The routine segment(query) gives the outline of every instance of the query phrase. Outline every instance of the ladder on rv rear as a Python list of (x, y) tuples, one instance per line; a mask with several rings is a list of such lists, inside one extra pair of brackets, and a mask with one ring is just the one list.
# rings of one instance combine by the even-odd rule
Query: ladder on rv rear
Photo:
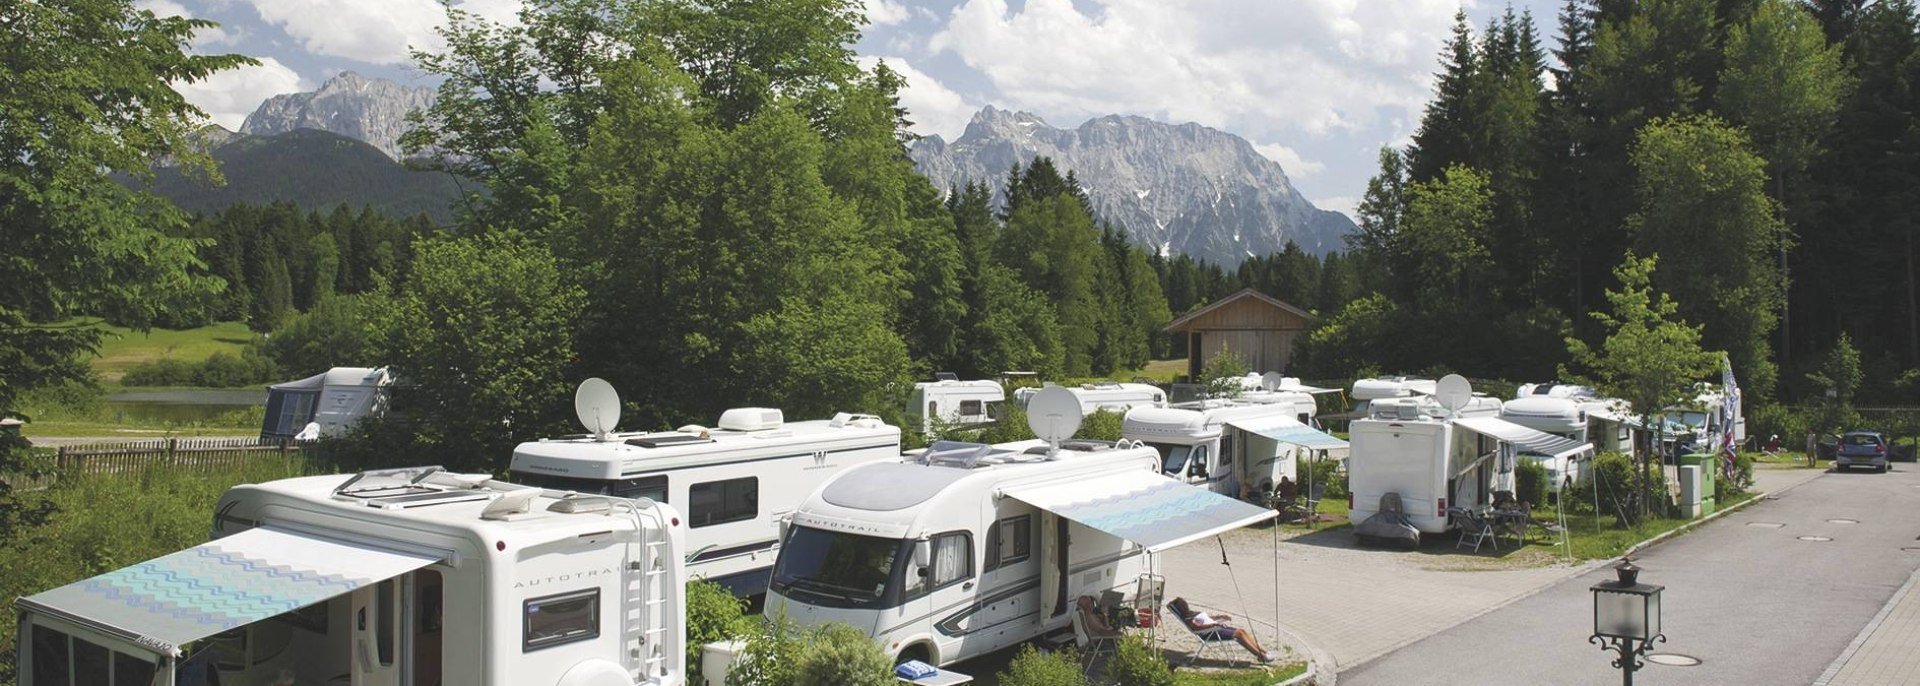
[(626, 634), (624, 642), (630, 656), (629, 670), (636, 683), (649, 683), (666, 674), (662, 671), (671, 651), (680, 650), (679, 646), (671, 645), (667, 633), (672, 624), (669, 617), (672, 610), (665, 577), (670, 568), (667, 525), (655, 510), (633, 507), (637, 528), (637, 554), (630, 553), (623, 582), (625, 599), (623, 622)]

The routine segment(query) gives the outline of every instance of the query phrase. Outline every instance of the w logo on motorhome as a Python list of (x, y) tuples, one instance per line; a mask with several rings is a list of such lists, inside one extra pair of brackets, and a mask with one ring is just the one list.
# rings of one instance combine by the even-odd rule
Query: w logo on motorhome
[(827, 463), (829, 453), (826, 451), (813, 451), (811, 455), (814, 465), (810, 469), (815, 469), (826, 468), (832, 466)]

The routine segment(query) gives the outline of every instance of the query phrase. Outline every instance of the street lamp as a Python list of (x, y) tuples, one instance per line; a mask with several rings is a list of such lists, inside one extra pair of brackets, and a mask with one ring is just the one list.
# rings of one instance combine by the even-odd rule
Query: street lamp
[(1618, 656), (1611, 665), (1622, 670), (1623, 686), (1632, 686), (1634, 672), (1645, 664), (1638, 659), (1647, 653), (1653, 643), (1667, 640), (1661, 631), (1661, 594), (1663, 586), (1638, 583), (1637, 576), (1640, 570), (1627, 559), (1615, 567), (1617, 581), (1604, 581), (1591, 587), (1594, 599), (1594, 632), (1589, 641), (1604, 650), (1614, 650)]

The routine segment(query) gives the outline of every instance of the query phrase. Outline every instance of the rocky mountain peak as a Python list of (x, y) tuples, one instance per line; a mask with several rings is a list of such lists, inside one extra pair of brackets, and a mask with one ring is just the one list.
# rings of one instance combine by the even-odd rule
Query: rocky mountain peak
[(1183, 253), (1232, 267), (1250, 255), (1263, 255), (1281, 249), (1289, 239), (1314, 254), (1339, 249), (1354, 225), (1345, 215), (1316, 208), (1296, 191), (1279, 164), (1258, 153), (1250, 143), (1236, 135), (1194, 123), (1173, 124), (1135, 115), (1109, 115), (1091, 119), (1073, 129), (1056, 128), (1034, 114), (988, 107), (975, 114), (962, 136), (950, 143), (936, 136), (918, 140), (909, 152), (918, 169), (939, 188), (953, 188), (971, 181), (987, 183), (1002, 198), (1008, 168), (1014, 163), (1028, 164), (1035, 156), (1049, 156), (1062, 171), (1074, 172), (1101, 217), (1124, 227), (1135, 240), (1163, 254)]
[(319, 129), (367, 142), (394, 159), (400, 159), (402, 153), (398, 139), (406, 130), (406, 116), (412, 111), (432, 106), (436, 91), (430, 87), (410, 87), (382, 78), (370, 78), (348, 70), (334, 76), (315, 91), (277, 95), (266, 100), (242, 125), (240, 133), (269, 136), (303, 128)]

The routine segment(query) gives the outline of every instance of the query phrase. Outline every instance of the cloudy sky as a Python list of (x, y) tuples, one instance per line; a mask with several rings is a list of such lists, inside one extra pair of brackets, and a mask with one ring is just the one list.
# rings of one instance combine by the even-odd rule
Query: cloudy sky
[[(1302, 193), (1323, 207), (1349, 211), (1363, 190), (1379, 145), (1406, 143), (1430, 90), (1438, 49), (1462, 3), (1478, 25), (1507, 6), (1494, 0), (1105, 0), (864, 0), (871, 24), (857, 47), (865, 60), (884, 60), (910, 81), (903, 97), (919, 133), (958, 138), (972, 114), (987, 105), (1036, 113), (1056, 126), (1073, 127), (1089, 118), (1112, 113), (1136, 114), (1173, 122), (1191, 121), (1237, 133), (1283, 166)], [(338, 72), (349, 70), (425, 86), (433, 82), (407, 64), (409, 47), (436, 48), (433, 28), (443, 19), (439, 0), (139, 0), (155, 12), (211, 18), (223, 26), (195, 37), (197, 50), (251, 54), (263, 63), (184, 88), (188, 96), (227, 128), (236, 128), (265, 96), (314, 88)], [(455, 0), (463, 8), (503, 20), (510, 18), (521, 0)], [(1545, 33), (1550, 34), (1558, 1), (1514, 0), (1515, 9), (1531, 10)]]

